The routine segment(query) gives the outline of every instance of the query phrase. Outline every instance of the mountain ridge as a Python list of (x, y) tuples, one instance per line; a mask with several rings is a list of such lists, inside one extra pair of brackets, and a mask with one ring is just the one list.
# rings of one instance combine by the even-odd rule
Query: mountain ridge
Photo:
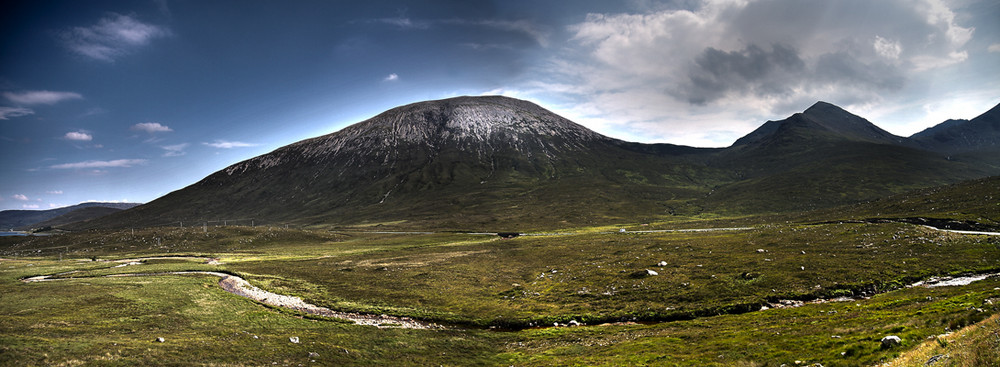
[(59, 208), (44, 210), (8, 210), (0, 211), (0, 229), (20, 229), (29, 228), (33, 225), (69, 213), (78, 209), (92, 207), (103, 207), (119, 209), (128, 209), (142, 204), (139, 203), (123, 203), (101, 202), (86, 202), (75, 205)]
[[(859, 201), (916, 188), (938, 185), (989, 175), (992, 168), (949, 159), (889, 133), (865, 119), (823, 101), (783, 120), (768, 122), (727, 149), (705, 149), (665, 144), (631, 143), (603, 136), (530, 102), (499, 96), (453, 98), (415, 103), (394, 108), (333, 133), (290, 144), (263, 155), (230, 165), (198, 182), (139, 207), (93, 221), (92, 226), (150, 225), (173, 221), (193, 221), (226, 218), (257, 218), (257, 223), (295, 223), (308, 226), (328, 226), (391, 223), (440, 228), (536, 228), (636, 220), (667, 215), (693, 215), (707, 211), (768, 212), (817, 208)], [(782, 192), (796, 193), (782, 198), (773, 195)]]

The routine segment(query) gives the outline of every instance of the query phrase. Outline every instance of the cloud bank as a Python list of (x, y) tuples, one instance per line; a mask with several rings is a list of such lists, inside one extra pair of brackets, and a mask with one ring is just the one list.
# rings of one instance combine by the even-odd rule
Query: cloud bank
[(705, 0), (688, 9), (665, 9), (635, 14), (589, 14), (584, 21), (570, 26), (572, 47), (551, 62), (544, 77), (529, 88), (569, 96), (577, 118), (598, 121), (594, 124), (618, 124), (639, 134), (655, 133), (663, 139), (685, 144), (727, 145), (754, 126), (760, 117), (799, 111), (820, 99), (844, 105), (878, 102), (885, 95), (902, 90), (912, 79), (924, 73), (965, 61), (969, 56), (964, 48), (975, 30), (958, 24), (954, 13), (940, 0), (834, 1), (806, 0)]

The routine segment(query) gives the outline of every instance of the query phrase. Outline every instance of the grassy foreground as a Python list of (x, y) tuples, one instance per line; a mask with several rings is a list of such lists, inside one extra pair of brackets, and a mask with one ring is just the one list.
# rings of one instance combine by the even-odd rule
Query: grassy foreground
[[(453, 233), (413, 234), (336, 233), (265, 228), (169, 228), (71, 234), (50, 237), (0, 238), (0, 365), (373, 365), (726, 365), (771, 366), (819, 363), (825, 366), (875, 365), (917, 352), (936, 336), (972, 325), (993, 325), (1000, 306), (1000, 279), (992, 278), (964, 286), (929, 288), (904, 286), (929, 276), (1000, 271), (1000, 237), (949, 234), (905, 223), (868, 224), (836, 223), (819, 225), (771, 224), (746, 230), (709, 232), (603, 233), (599, 230), (576, 230), (577, 234), (502, 239)], [(221, 290), (216, 277), (191, 275), (109, 278), (95, 277), (115, 273), (154, 273), (183, 270), (213, 270), (239, 274), (260, 287), (334, 309), (410, 316), (453, 325), (449, 330), (376, 329), (269, 308)], [(978, 347), (949, 353), (948, 363), (987, 360), (999, 353), (991, 331), (968, 340)], [(109, 260), (162, 255), (186, 255), (221, 259), (221, 266), (186, 258), (148, 260), (139, 265), (117, 267)], [(761, 309), (780, 300), (805, 299), (851, 296), (851, 301), (806, 304), (800, 307)], [(23, 283), (20, 278), (75, 271), (56, 282)], [(902, 337), (902, 345), (883, 349), (878, 341), (887, 334)], [(595, 326), (532, 328), (573, 320)], [(921, 365), (934, 354), (912, 357), (912, 365)]]

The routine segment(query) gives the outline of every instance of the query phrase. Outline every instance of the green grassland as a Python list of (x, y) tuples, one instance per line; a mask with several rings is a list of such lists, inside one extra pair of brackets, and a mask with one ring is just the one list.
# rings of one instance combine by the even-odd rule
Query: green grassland
[[(904, 285), (935, 275), (993, 272), (1000, 270), (1000, 237), (951, 234), (905, 223), (833, 223), (814, 225), (772, 222), (744, 230), (705, 232), (616, 233), (615, 227), (576, 228), (557, 235), (512, 238), (454, 233), (406, 234), (237, 227), (164, 228), (85, 232), (44, 237), (0, 238), (0, 364), (11, 365), (300, 365), (768, 365), (793, 364), (796, 360), (828, 366), (870, 365), (888, 361), (936, 335), (978, 322), (1000, 311), (1000, 280), (993, 278), (959, 287), (908, 288)], [(188, 275), (106, 278), (100, 276), (118, 273), (157, 273), (206, 269), (241, 275), (259, 287), (333, 309), (414, 317), (448, 325), (446, 330), (377, 329), (265, 306), (223, 291), (214, 276)], [(752, 218), (687, 219), (682, 222), (658, 222), (629, 229), (711, 226), (752, 222)], [(857, 300), (761, 310), (761, 306), (783, 299), (810, 299), (853, 295)], [(879, 338), (897, 334), (905, 340), (900, 348), (880, 349)], [(123, 266), (113, 260), (150, 256), (178, 256)], [(23, 277), (55, 274), (67, 280), (21, 283)], [(572, 321), (588, 324), (580, 327), (531, 327)], [(222, 260), (220, 265), (206, 264), (205, 257)], [(979, 354), (997, 353), (987, 344)], [(647, 268), (659, 275), (639, 276)]]
[[(0, 237), (0, 365), (538, 365), (665, 365), (772, 366), (820, 363), (825, 366), (922, 365), (939, 354), (935, 366), (997, 366), (1000, 301), (1000, 279), (995, 277), (963, 286), (928, 288), (906, 286), (932, 276), (999, 272), (1000, 236), (954, 234), (912, 224), (887, 221), (871, 223), (864, 219), (925, 217), (975, 222), (994, 229), (997, 223), (996, 178), (919, 191), (842, 208), (793, 215), (660, 217), (647, 222), (576, 226), (510, 239), (453, 232), (423, 233), (375, 233), (393, 224), (327, 229), (291, 229), (271, 227), (184, 227), (89, 231), (37, 237)], [(382, 329), (271, 307), (223, 291), (216, 276), (190, 274), (107, 278), (108, 274), (159, 273), (194, 270), (233, 273), (268, 291), (301, 297), (311, 303), (337, 310), (412, 317), (446, 325), (444, 330)], [(902, 337), (902, 346), (882, 349), (879, 340), (888, 334)], [(743, 229), (705, 232), (655, 232), (655, 230), (748, 227)], [(48, 274), (60, 280), (26, 283), (19, 279)], [(782, 300), (807, 301), (801, 307), (774, 308)], [(825, 303), (821, 300), (846, 296), (852, 300)], [(546, 327), (576, 321), (587, 326)]]

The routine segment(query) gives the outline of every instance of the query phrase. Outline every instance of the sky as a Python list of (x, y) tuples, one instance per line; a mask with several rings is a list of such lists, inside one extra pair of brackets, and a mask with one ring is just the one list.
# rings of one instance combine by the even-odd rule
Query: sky
[(768, 120), (779, 120), (823, 100), (840, 106), (897, 135), (907, 136), (951, 118), (972, 118), (1000, 103), (1000, 2), (993, 0), (802, 0), (466, 1), (208, 0), (48, 1), (20, 0), (0, 4), (0, 209), (49, 209), (90, 201), (147, 202), (193, 183), (224, 167), (300, 140), (330, 133), (399, 105), (463, 95), (504, 95), (529, 100), (605, 135), (624, 140), (706, 147), (726, 147)]

